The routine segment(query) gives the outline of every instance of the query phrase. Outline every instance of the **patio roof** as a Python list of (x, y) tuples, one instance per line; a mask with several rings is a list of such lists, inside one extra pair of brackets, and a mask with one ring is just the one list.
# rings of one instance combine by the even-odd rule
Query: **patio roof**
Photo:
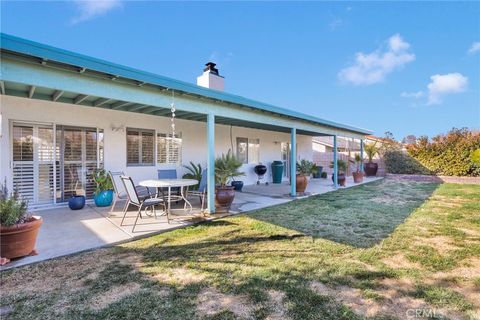
[[(170, 113), (168, 100), (172, 90), (182, 103), (178, 103), (177, 112), (178, 118), (197, 121), (206, 121), (206, 114), (220, 106), (231, 110), (216, 113), (216, 123), (284, 132), (289, 132), (291, 127), (298, 127), (297, 133), (315, 136), (338, 134), (349, 134), (358, 137), (373, 133), (368, 130), (315, 117), (232, 94), (202, 87), (192, 84), (124, 66), (5, 34), (1, 32), (2, 71), (0, 77), (1, 93), (29, 98), (40, 99), (115, 110), (136, 112), (167, 117)], [(93, 89), (92, 85), (101, 86), (103, 90)], [(122, 88), (128, 88), (128, 92), (116, 91)], [(74, 77), (76, 81), (69, 83), (68, 79)], [(144, 96), (147, 91), (156, 95)], [(204, 107), (200, 107), (198, 101), (201, 101)], [(88, 82), (78, 81), (88, 79)], [(144, 100), (153, 103), (143, 103)]]

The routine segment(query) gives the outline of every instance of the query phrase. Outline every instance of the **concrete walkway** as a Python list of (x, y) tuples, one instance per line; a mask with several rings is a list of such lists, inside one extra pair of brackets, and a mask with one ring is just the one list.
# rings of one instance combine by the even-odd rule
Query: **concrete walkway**
[[(179, 205), (173, 211), (174, 218), (169, 225), (161, 210), (157, 210), (157, 220), (152, 216), (146, 216), (138, 221), (136, 229), (132, 233), (132, 227), (136, 213), (132, 207), (127, 215), (123, 226), (120, 226), (122, 215), (122, 204), (117, 204), (117, 208), (113, 213), (109, 212), (110, 208), (99, 208), (92, 204), (87, 205), (83, 210), (73, 211), (67, 207), (63, 207), (39, 211), (34, 214), (42, 216), (44, 221), (39, 233), (36, 249), (40, 253), (35, 256), (26, 257), (14, 260), (0, 269), (3, 270), (99, 247), (116, 244), (174, 229), (225, 216), (258, 209), (291, 201), (293, 199), (288, 195), (290, 186), (286, 184), (275, 185), (271, 184), (267, 186), (263, 185), (244, 186), (244, 192), (237, 192), (230, 213), (217, 214), (204, 216), (199, 212), (199, 200), (195, 198), (191, 199), (195, 209), (188, 215), (182, 210), (183, 206)], [(308, 195), (323, 193), (334, 190), (331, 182), (324, 179), (311, 179), (307, 191)], [(354, 186), (353, 182), (347, 181), (347, 186)], [(365, 183), (379, 179), (365, 179)]]

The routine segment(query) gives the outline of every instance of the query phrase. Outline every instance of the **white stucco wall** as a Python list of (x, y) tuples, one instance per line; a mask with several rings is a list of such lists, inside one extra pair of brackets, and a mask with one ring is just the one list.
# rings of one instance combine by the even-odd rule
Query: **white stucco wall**
[[(170, 119), (165, 117), (152, 116), (135, 113), (102, 109), (55, 102), (15, 97), (2, 95), (0, 99), (0, 111), (2, 115), (2, 136), (0, 142), (0, 179), (7, 178), (7, 183), (11, 188), (11, 171), (10, 167), (11, 155), (10, 122), (15, 121), (38, 122), (87, 127), (97, 127), (104, 130), (105, 155), (105, 169), (115, 171), (124, 171), (127, 175), (131, 175), (135, 181), (156, 177), (157, 169), (176, 167), (171, 165), (163, 165), (136, 167), (126, 166), (126, 131), (115, 132), (111, 129), (112, 125), (116, 127), (120, 126), (145, 129), (152, 129), (158, 132), (168, 133), (170, 129)], [(182, 149), (182, 162), (187, 165), (189, 161), (206, 165), (207, 155), (206, 123), (176, 119), (176, 131), (182, 133), (183, 144)], [(256, 138), (260, 139), (260, 161), (267, 166), (274, 160), (280, 160), (281, 155), (279, 142), (290, 140), (290, 134), (247, 128), (233, 127), (233, 146), (236, 150), (236, 137)], [(231, 146), (230, 139), (230, 126), (216, 125), (215, 140), (215, 150), (216, 154), (226, 153)], [(297, 135), (297, 159), (305, 159), (312, 160), (312, 140), (310, 136)], [(254, 164), (246, 164), (242, 169), (247, 175), (241, 179), (247, 184), (254, 184), (257, 178), (253, 171)], [(177, 166), (179, 175), (183, 174), (184, 168)], [(268, 179), (272, 180), (269, 174)]]

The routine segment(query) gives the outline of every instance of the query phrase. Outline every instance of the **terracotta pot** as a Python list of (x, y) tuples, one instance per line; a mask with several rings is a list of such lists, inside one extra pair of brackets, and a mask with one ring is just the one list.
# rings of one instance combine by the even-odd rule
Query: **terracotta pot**
[(31, 221), (21, 224), (10, 226), (0, 226), (0, 257), (9, 259), (14, 258), (21, 257), (33, 254), (36, 254), (34, 250), (37, 236), (40, 227), (44, 220), (39, 216), (33, 216)]
[(234, 199), (235, 195), (234, 187), (230, 186), (217, 186), (216, 189), (215, 204), (216, 208), (223, 209), (229, 209)]
[(363, 180), (363, 174), (364, 176), (363, 172), (353, 172), (352, 175), (353, 175), (354, 183), (361, 183)]
[(304, 193), (306, 189), (308, 182), (307, 177), (302, 175), (296, 175), (296, 192), (299, 193)]
[(345, 174), (341, 173), (338, 176), (338, 184), (341, 186), (345, 186), (346, 184), (346, 178)]
[(377, 163), (369, 162), (367, 163), (365, 163), (364, 166), (365, 175), (368, 177), (372, 176), (376, 176), (378, 168), (378, 164)]

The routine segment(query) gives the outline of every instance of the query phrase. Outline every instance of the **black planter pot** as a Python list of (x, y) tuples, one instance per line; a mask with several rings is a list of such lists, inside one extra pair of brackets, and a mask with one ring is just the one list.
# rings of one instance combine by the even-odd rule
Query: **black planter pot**
[(244, 182), (242, 181), (232, 181), (231, 184), (232, 187), (234, 187), (234, 190), (237, 191), (242, 191), (243, 185), (244, 187)]
[(372, 176), (376, 176), (378, 169), (378, 165), (377, 163), (369, 162), (364, 164), (364, 171), (366, 176), (368, 177)]

